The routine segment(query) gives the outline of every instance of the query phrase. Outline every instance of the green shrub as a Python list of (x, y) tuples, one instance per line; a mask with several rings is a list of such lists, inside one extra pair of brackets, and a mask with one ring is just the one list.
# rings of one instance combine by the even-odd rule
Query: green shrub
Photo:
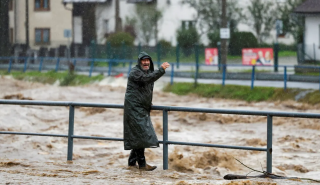
[(185, 56), (189, 56), (193, 53), (194, 47), (194, 45), (198, 43), (199, 39), (199, 35), (197, 31), (194, 27), (192, 27), (188, 29), (179, 29), (177, 32), (177, 40)]
[(210, 32), (212, 33), (208, 33), (207, 35), (209, 42), (209, 47), (217, 47), (217, 43), (220, 42), (220, 36), (219, 32)]
[(158, 43), (160, 44), (161, 48), (161, 55), (162, 57), (166, 57), (167, 55), (170, 51), (172, 47), (170, 42), (163, 39), (160, 39)]
[(250, 32), (234, 32), (231, 36), (229, 44), (229, 54), (232, 55), (242, 55), (242, 49), (245, 48), (257, 48), (258, 46), (258, 42), (255, 36)]
[(132, 56), (132, 49), (134, 41), (134, 37), (129, 34), (130, 33), (122, 32), (117, 32), (119, 33), (114, 33), (109, 35), (107, 38), (107, 58), (112, 59), (130, 59)]

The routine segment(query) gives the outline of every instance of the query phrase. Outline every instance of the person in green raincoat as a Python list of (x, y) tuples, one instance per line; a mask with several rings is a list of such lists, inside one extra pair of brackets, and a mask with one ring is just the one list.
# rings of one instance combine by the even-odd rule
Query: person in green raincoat
[[(159, 147), (159, 143), (154, 129), (151, 121), (150, 114), (152, 103), (153, 90), (154, 86), (154, 82), (160, 78), (165, 73), (165, 69), (171, 65), (165, 61), (158, 70), (154, 70), (154, 66), (151, 57), (145, 52), (141, 52), (138, 57), (137, 64), (136, 66), (132, 68), (128, 78), (127, 87), (125, 95), (124, 108), (123, 131), (124, 137), (124, 150), (131, 150), (128, 162), (129, 167), (136, 167), (142, 170), (151, 171), (157, 168), (155, 166), (151, 166), (147, 164), (145, 159), (144, 152), (145, 148), (154, 148)], [(138, 161), (138, 166), (136, 164)]]

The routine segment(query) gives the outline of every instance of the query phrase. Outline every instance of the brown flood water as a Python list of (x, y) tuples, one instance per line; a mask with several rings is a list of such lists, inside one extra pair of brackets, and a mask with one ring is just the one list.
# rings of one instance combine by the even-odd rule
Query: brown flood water
[[(254, 151), (169, 145), (169, 170), (162, 170), (162, 144), (159, 148), (146, 150), (147, 163), (159, 166), (154, 172), (140, 172), (136, 169), (130, 169), (126, 166), (129, 151), (123, 150), (123, 142), (95, 140), (74, 139), (73, 163), (67, 163), (67, 138), (12, 135), (0, 135), (0, 182), (6, 184), (208, 184), (245, 185), (264, 184), (268, 185), (281, 184), (309, 184), (309, 181), (258, 179), (226, 181), (222, 179), (225, 174), (258, 175), (237, 162), (235, 158), (254, 169), (261, 171), (266, 171), (266, 153)], [(169, 112), (169, 140), (176, 141), (206, 143), (241, 146), (266, 147), (266, 117), (254, 116), (176, 112)], [(287, 176), (320, 179), (320, 142), (320, 120), (316, 119), (290, 118), (273, 118), (273, 173)], [(15, 80), (8, 77), (0, 77), (0, 99), (25, 99), (55, 101), (66, 101), (123, 104), (126, 82), (124, 78), (107, 78), (101, 82), (89, 85), (73, 87), (63, 87)], [(13, 105), (0, 105), (0, 131), (8, 131), (42, 133), (68, 134), (68, 107), (25, 106)], [(164, 85), (161, 81), (156, 83), (153, 101), (153, 105), (160, 105), (228, 109), (297, 112), (319, 113), (319, 105), (312, 106), (291, 101), (285, 102), (269, 102), (249, 103), (242, 101), (198, 97), (194, 95), (180, 96), (159, 91)], [(123, 130), (122, 122), (123, 118), (123, 110), (117, 109), (91, 108), (75, 108), (75, 135), (109, 137), (122, 138)], [(159, 139), (162, 140), (162, 111), (152, 111), (152, 120)]]

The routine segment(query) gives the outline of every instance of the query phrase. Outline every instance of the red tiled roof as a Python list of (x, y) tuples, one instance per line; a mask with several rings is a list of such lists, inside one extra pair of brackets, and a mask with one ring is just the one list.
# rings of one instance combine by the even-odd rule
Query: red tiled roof
[(320, 13), (320, 0), (306, 0), (306, 1), (302, 3), (302, 4), (297, 7), (296, 8), (294, 11), (296, 13), (312, 14), (316, 14)]

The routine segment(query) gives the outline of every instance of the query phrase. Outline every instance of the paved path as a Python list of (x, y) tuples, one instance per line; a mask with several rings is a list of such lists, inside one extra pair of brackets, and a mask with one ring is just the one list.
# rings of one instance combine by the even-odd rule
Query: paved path
[[(298, 82), (287, 82), (287, 88), (295, 88), (308, 89), (312, 89), (319, 90), (319, 83)], [(254, 82), (254, 86), (274, 87), (284, 88), (284, 82), (282, 81), (263, 81), (255, 80)], [(251, 81), (249, 80), (225, 80), (225, 84), (227, 85), (229, 84), (238, 85), (251, 86)], [(222, 80), (216, 79), (198, 79), (198, 83), (211, 84), (222, 84)], [(176, 77), (175, 79), (174, 77), (174, 82), (189, 82), (193, 83), (195, 79), (191, 78), (184, 78)], [(165, 77), (160, 78), (160, 80), (166, 82), (170, 83), (170, 77), (165, 76)]]

